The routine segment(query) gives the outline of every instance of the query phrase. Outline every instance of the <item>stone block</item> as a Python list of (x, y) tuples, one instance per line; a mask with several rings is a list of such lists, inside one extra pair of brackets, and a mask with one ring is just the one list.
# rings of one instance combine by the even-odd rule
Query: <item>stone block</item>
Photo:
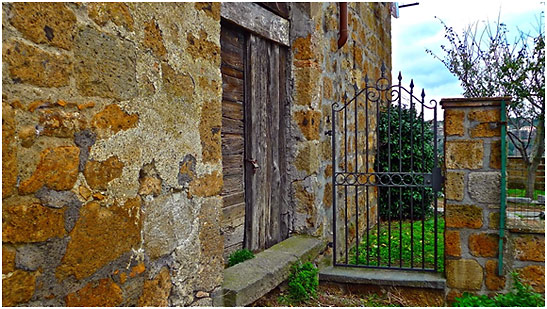
[(169, 305), (168, 298), (169, 297), (172, 285), (171, 278), (169, 271), (167, 267), (162, 267), (158, 275), (154, 279), (145, 281), (143, 287), (142, 294), (139, 299), (138, 305), (141, 307), (166, 307)]
[(449, 289), (447, 294), (446, 297), (446, 304), (449, 306), (453, 306), (453, 304), (456, 300), (456, 298), (459, 298), (463, 296), (463, 293), (460, 291), (456, 289)]
[(530, 261), (545, 262), (545, 235), (523, 234), (521, 235), (515, 235), (512, 240), (514, 249), (515, 259), (522, 261)]
[(445, 198), (453, 200), (462, 201), (464, 197), (464, 180), (465, 172), (456, 172), (446, 171), (445, 194)]
[(493, 169), (501, 169), (501, 141), (494, 141), (490, 144), (491, 146), (489, 167)]
[(8, 307), (12, 307), (18, 304), (28, 302), (32, 297), (35, 291), (36, 279), (35, 273), (32, 273), (21, 270), (17, 270), (2, 277), (2, 306)]
[(223, 186), (223, 181), (222, 174), (216, 171), (209, 174), (204, 175), (193, 180), (189, 185), (188, 197), (191, 198), (194, 196), (207, 197), (219, 195), (221, 193)]
[(307, 140), (318, 140), (320, 135), (319, 132), (319, 127), (321, 119), (321, 112), (315, 111), (308, 110), (304, 111), (296, 111), (293, 116), (301, 131)]
[(295, 105), (309, 106), (311, 107), (314, 102), (318, 102), (320, 98), (320, 82), (321, 72), (318, 68), (312, 67), (304, 67), (300, 68), (296, 68), (294, 71), (295, 83)]
[(545, 293), (545, 266), (534, 265), (530, 265), (517, 270), (519, 276), (524, 284), (530, 285), (536, 292), (541, 293)]
[[(76, 132), (86, 128), (87, 122), (83, 115), (78, 112), (68, 112), (60, 110), (41, 110), (39, 114), (39, 123), (43, 128), (42, 135), (48, 136), (73, 138), (75, 132)], [(36, 135), (35, 131), (32, 132), (34, 137)]]
[(461, 289), (466, 290), (480, 290), (482, 286), (483, 278), (483, 270), (480, 264), (476, 260), (470, 259), (460, 259), (458, 260), (446, 260), (445, 273), (446, 271), (447, 286), (451, 288)]
[(16, 253), (15, 249), (6, 246), (2, 246), (2, 274), (6, 274), (11, 272), (15, 270), (15, 261)]
[(202, 59), (210, 61), (213, 63), (213, 66), (220, 66), (220, 46), (217, 44), (206, 39), (208, 36), (206, 30), (200, 30), (198, 37), (194, 36), (195, 33), (187, 33), (186, 40), (186, 51), (195, 59)]
[(71, 293), (66, 296), (66, 305), (70, 307), (97, 307), (102, 306), (111, 307), (119, 305), (122, 301), (123, 297), (122, 289), (110, 278), (105, 278), (98, 281), (89, 283), (77, 292)]
[(498, 212), (491, 212), (489, 215), (489, 220), (488, 227), (491, 229), (499, 229), (500, 213)]
[[(146, 204), (146, 212), (144, 220), (143, 233), (143, 246), (149, 257), (153, 260), (170, 253), (179, 245), (186, 241), (197, 241), (196, 237), (198, 229), (197, 216), (198, 218), (198, 209), (194, 202), (186, 198), (185, 194), (177, 193), (167, 196), (163, 195)], [(191, 254), (200, 254), (196, 252)]]
[(446, 227), (459, 228), (472, 228), (477, 229), (483, 226), (482, 208), (472, 205), (455, 205), (447, 204), (446, 206), (445, 213)]
[(15, 138), (16, 123), (15, 118), (15, 113), (13, 109), (9, 104), (2, 102), (2, 199), (10, 196), (15, 192), (16, 188), (18, 171), (17, 168), (17, 146)]
[(292, 48), (295, 54), (294, 57), (298, 60), (309, 60), (314, 59), (314, 54), (315, 54), (312, 49), (313, 48), (311, 40), (311, 34), (309, 34), (305, 37), (296, 37), (292, 45)]
[(174, 70), (169, 64), (164, 62), (161, 67), (162, 69), (162, 76), (163, 86), (167, 94), (177, 97), (181, 97), (186, 100), (190, 100), (194, 92), (195, 86), (192, 77), (188, 74), (184, 73), (180, 73)]
[(447, 136), (451, 135), (462, 136), (465, 134), (464, 126), (465, 114), (465, 110), (451, 109), (446, 109), (444, 112), (444, 132)]
[(318, 158), (320, 157), (319, 145), (315, 143), (311, 142), (305, 143), (303, 148), (301, 148), (296, 157), (295, 163), (296, 169), (304, 171), (309, 175), (317, 172), (319, 168), (319, 162)]
[(86, 27), (79, 30), (76, 35), (74, 52), (76, 84), (78, 91), (85, 96), (96, 96), (121, 100), (126, 100), (132, 98), (137, 95), (136, 65), (136, 50), (134, 44), (119, 37), (104, 33), (90, 27)]
[(149, 195), (158, 196), (161, 192), (161, 183), (162, 183), (161, 179), (155, 177), (149, 176), (145, 176), (140, 179), (140, 187), (138, 193), (138, 194), (145, 195)]
[(111, 134), (115, 134), (120, 131), (125, 130), (136, 127), (138, 122), (139, 118), (137, 114), (129, 114), (122, 110), (118, 105), (114, 104), (110, 104), (105, 107), (102, 111), (94, 115), (91, 121), (91, 127), (97, 131), (98, 135), (102, 138), (106, 137)]
[(470, 137), (474, 138), (481, 137), (497, 137), (501, 135), (501, 130), (497, 123), (481, 123), (471, 128), (470, 133)]
[(48, 208), (36, 203), (31, 204), (7, 205), (3, 205), (2, 214), (2, 241), (11, 243), (30, 242), (41, 242), (54, 237), (63, 237), (66, 233), (64, 225), (64, 210)]
[(220, 19), (220, 3), (218, 2), (196, 2), (194, 6), (196, 10), (200, 10), (204, 12), (209, 17), (217, 21), (221, 20)]
[(104, 3), (94, 2), (88, 4), (88, 16), (99, 25), (102, 26), (106, 25), (108, 21), (112, 21), (116, 25), (125, 27), (128, 31), (133, 31), (133, 27), (134, 21), (129, 9), (125, 3)]
[(143, 45), (146, 47), (151, 49), (154, 55), (156, 55), (160, 59), (166, 59), (167, 51), (164, 45), (161, 31), (158, 25), (155, 20), (151, 20), (145, 23), (144, 32), (144, 38)]
[(83, 206), (80, 212), (80, 217), (70, 235), (70, 240), (67, 246), (66, 253), (57, 269), (56, 274), (59, 279), (63, 279), (73, 274), (78, 279), (86, 278), (107, 264), (138, 245), (141, 241), (141, 231), (142, 223), (141, 202), (140, 197), (127, 200), (124, 205), (115, 204), (107, 208), (94, 201)]
[(199, 216), (200, 227), (199, 232), (200, 248), (201, 252), (200, 257), (200, 269), (198, 273), (199, 279), (196, 289), (210, 291), (222, 284), (222, 274), (224, 266), (223, 252), (224, 244), (224, 238), (221, 234), (220, 224), (222, 213), (222, 199), (218, 198), (210, 198), (205, 200), (201, 206)]
[(445, 254), (448, 256), (456, 257), (460, 257), (461, 255), (461, 249), (460, 232), (457, 230), (446, 230), (445, 233)]
[(469, 111), (468, 118), (471, 121), (476, 121), (484, 123), (487, 122), (496, 122), (500, 121), (501, 117), (500, 108), (495, 108), (497, 109), (472, 109)]
[(487, 260), (485, 265), (486, 273), (485, 284), (488, 290), (495, 291), (499, 291), (505, 289), (506, 278), (503, 276), (498, 276), (498, 260)]
[(14, 3), (12, 7), (12, 16), (10, 19), (11, 24), (21, 32), (23, 36), (38, 44), (46, 44), (62, 48), (68, 50), (72, 49), (73, 29), (76, 23), (76, 15), (62, 3), (36, 3)]
[(222, 126), (222, 106), (220, 101), (214, 100), (205, 102), (202, 108), (201, 117), (199, 127), (202, 150), (202, 161), (205, 163), (209, 163), (220, 162), (222, 155), (221, 126)]
[(88, 184), (90, 188), (97, 190), (105, 190), (109, 182), (121, 176), (123, 170), (124, 164), (115, 156), (113, 156), (102, 162), (96, 161), (88, 161), (85, 167), (84, 171), (84, 175)]
[(470, 235), (468, 239), (468, 244), (470, 252), (473, 256), (480, 257), (496, 257), (498, 254), (498, 246), (499, 238), (497, 234), (481, 233), (476, 233)]
[(501, 176), (499, 172), (471, 172), (468, 176), (467, 188), (469, 195), (474, 201), (482, 203), (497, 204), (500, 202), (500, 186)]
[(68, 85), (71, 71), (71, 65), (68, 57), (63, 55), (57, 55), (46, 52), (38, 48), (16, 41), (3, 44), (3, 60), (9, 65), (8, 69), (11, 77), (14, 81), (19, 82), (27, 83), (41, 87), (60, 87)]
[(447, 140), (445, 144), (445, 161), (447, 169), (480, 169), (483, 165), (483, 140)]

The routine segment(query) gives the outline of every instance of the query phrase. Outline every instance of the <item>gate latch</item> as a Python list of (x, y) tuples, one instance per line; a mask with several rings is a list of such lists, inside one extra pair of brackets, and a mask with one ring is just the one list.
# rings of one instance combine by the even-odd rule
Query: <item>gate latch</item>
[(442, 178), (441, 168), (437, 167), (434, 167), (432, 171), (432, 187), (433, 191), (438, 192), (442, 190), (442, 187), (444, 180), (443, 176)]

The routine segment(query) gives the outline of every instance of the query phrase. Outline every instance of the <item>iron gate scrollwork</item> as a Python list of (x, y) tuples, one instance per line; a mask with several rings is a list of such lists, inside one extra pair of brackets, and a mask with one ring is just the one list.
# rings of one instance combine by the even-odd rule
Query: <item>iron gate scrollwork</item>
[[(354, 85), (355, 95), (349, 100), (345, 94), (343, 104), (332, 103), (331, 128), (330, 134), (332, 138), (333, 260), (335, 266), (347, 266), (409, 270), (438, 271), (439, 231), (437, 193), (441, 190), (442, 179), (439, 167), (437, 133), (437, 103), (434, 99), (426, 103), (424, 90), (416, 97), (412, 80), (408, 89), (402, 86), (402, 78), (399, 72), (398, 84), (392, 85), (385, 75), (385, 67), (381, 66), (381, 78), (371, 83), (366, 75), (364, 87), (360, 90)], [(425, 120), (426, 114), (433, 119)]]

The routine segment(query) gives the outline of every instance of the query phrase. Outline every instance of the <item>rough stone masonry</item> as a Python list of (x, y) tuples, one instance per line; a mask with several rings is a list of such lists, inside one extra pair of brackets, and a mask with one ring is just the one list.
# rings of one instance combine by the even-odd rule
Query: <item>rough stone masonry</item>
[(445, 268), (447, 283), (447, 302), (450, 306), (455, 298), (462, 296), (463, 292), (469, 292), (475, 294), (491, 294), (508, 291), (512, 284), (511, 271), (518, 272), (522, 281), (530, 285), (538, 292), (544, 293), (545, 269), (545, 244), (544, 231), (519, 231), (508, 228), (505, 234), (503, 256), (503, 276), (498, 275), (499, 226), (500, 216), (501, 144), (500, 140), (501, 104), (502, 99), (509, 105), (511, 98), (497, 98), (442, 99), (441, 104), (444, 110), (445, 164)]
[[(211, 305), (210, 295), (221, 286), (223, 266), (223, 237), (220, 232), (222, 175), (221, 148), (222, 82), (220, 68), (220, 3), (2, 3), (2, 303), (6, 306), (204, 306)], [(322, 133), (330, 126), (324, 121), (330, 113), (330, 104), (340, 100), (352, 82), (362, 86), (365, 73), (376, 79), (383, 61), (390, 71), (390, 11), (386, 3), (351, 3), (348, 8), (350, 36), (348, 42), (340, 51), (336, 48), (338, 13), (336, 3), (291, 5), (290, 104), (290, 165), (292, 231), (326, 237), (330, 235), (330, 139)]]

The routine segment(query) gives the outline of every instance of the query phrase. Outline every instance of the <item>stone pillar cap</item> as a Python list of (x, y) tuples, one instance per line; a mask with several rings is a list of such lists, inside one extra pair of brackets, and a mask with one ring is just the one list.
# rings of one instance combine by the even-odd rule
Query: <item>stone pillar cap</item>
[(502, 101), (510, 102), (513, 98), (509, 96), (505, 96), (503, 97), (487, 97), (465, 98), (445, 98), (441, 99), (440, 104), (443, 108), (456, 108), (471, 107), (475, 107), (500, 106)]

